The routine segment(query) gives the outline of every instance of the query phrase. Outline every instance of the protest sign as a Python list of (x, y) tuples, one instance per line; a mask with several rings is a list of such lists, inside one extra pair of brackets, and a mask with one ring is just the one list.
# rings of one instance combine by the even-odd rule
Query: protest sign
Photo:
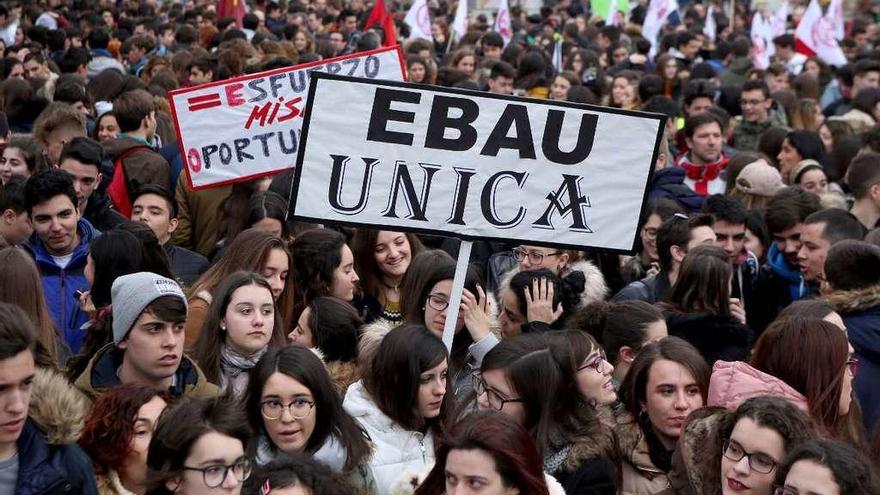
[[(177, 129), (178, 141), (190, 186), (195, 190), (246, 180), (285, 170), (295, 164), (310, 78), (314, 73), (322, 72), (367, 78), (403, 81), (405, 72), (403, 56), (399, 46), (366, 52), (253, 74), (170, 92), (170, 102)], [(347, 102), (332, 110), (342, 116), (348, 114)]]
[[(394, 230), (405, 230), (473, 239), (503, 240), (581, 249), (590, 248), (616, 252), (631, 252), (635, 247), (637, 230), (648, 182), (663, 134), (664, 116), (544, 100), (535, 100), (470, 91), (316, 74), (312, 79), (290, 209), (295, 218), (310, 221), (334, 221)], [(332, 111), (344, 105), (346, 112)]]

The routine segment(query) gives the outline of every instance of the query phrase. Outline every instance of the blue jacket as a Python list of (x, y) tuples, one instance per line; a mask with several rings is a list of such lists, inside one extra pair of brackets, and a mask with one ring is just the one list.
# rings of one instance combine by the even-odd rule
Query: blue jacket
[(75, 444), (52, 445), (48, 443), (44, 435), (32, 419), (27, 419), (17, 444), (18, 448), (19, 468), (15, 491), (15, 495), (97, 495), (97, 491), (92, 464), (88, 456)]
[(87, 220), (80, 219), (77, 226), (80, 237), (80, 243), (75, 249), (70, 263), (63, 269), (58, 266), (36, 233), (32, 234), (29, 244), (41, 276), (45, 296), (55, 325), (73, 354), (79, 353), (84, 342), (85, 331), (80, 328), (88, 321), (88, 314), (80, 309), (77, 291), (86, 291), (90, 289), (84, 273), (90, 242), (101, 234)]
[(848, 338), (854, 350), (854, 358), (859, 360), (858, 372), (853, 383), (853, 390), (862, 408), (864, 424), (869, 434), (880, 424), (880, 366), (880, 286), (875, 285), (867, 288), (844, 291), (834, 291), (826, 297), (841, 315), (847, 329)]
[(684, 183), (686, 173), (684, 169), (679, 167), (669, 167), (655, 171), (649, 187), (649, 199), (653, 199), (668, 198), (676, 201), (689, 212), (696, 212), (700, 210), (704, 202), (705, 198), (697, 194)]

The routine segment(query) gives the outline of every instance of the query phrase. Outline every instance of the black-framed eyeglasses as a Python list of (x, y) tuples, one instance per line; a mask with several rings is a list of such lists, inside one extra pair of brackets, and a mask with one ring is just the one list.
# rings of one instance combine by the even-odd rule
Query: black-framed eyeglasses
[(597, 373), (601, 374), (603, 370), (601, 370), (603, 363), (607, 361), (607, 357), (605, 351), (600, 349), (598, 355), (593, 359), (582, 365), (577, 368), (577, 371), (581, 371), (588, 368), (593, 368)]
[(443, 294), (432, 293), (427, 296), (427, 302), (430, 307), (439, 312), (445, 310), (449, 305), (449, 301), (447, 296)]
[(724, 442), (722, 452), (725, 457), (733, 461), (738, 462), (744, 457), (748, 457), (748, 464), (751, 470), (763, 474), (769, 474), (776, 468), (777, 462), (766, 454), (758, 452), (751, 453), (747, 452), (735, 441), (727, 440)]
[(535, 251), (530, 251), (520, 248), (514, 248), (513, 253), (517, 261), (521, 263), (527, 256), (530, 263), (534, 265), (537, 265), (542, 263), (545, 257), (550, 256), (554, 256), (562, 254), (562, 251), (557, 251), (548, 253), (544, 253)]
[(268, 399), (261, 402), (261, 412), (264, 418), (271, 420), (277, 420), (281, 418), (286, 409), (294, 419), (302, 419), (308, 416), (316, 403), (312, 400), (302, 397), (297, 397), (286, 404), (277, 399)]
[(473, 386), (477, 397), (486, 394), (490, 407), (497, 411), (501, 411), (506, 403), (524, 402), (521, 398), (508, 399), (502, 397), (495, 391), (487, 386), (480, 373), (476, 372), (472, 374)]
[(231, 465), (214, 465), (200, 468), (184, 466), (183, 470), (202, 472), (204, 484), (209, 488), (216, 488), (222, 485), (231, 471), (237, 481), (241, 483), (248, 479), (252, 471), (252, 465), (249, 459), (245, 458), (241, 458)]

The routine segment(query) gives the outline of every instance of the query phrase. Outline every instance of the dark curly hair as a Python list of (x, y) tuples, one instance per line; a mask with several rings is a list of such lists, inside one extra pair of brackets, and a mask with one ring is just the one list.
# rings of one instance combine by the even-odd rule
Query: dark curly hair
[(243, 487), (242, 493), (258, 495), (264, 495), (263, 486), (268, 484), (270, 492), (296, 486), (307, 488), (307, 492), (316, 495), (354, 495), (358, 492), (349, 484), (345, 477), (332, 471), (328, 466), (316, 460), (309, 455), (300, 453), (292, 453), (255, 470)]

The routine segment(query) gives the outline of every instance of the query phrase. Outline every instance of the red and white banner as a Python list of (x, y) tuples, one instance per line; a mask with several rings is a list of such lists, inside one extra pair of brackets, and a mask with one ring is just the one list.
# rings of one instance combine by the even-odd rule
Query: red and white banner
[(663, 26), (667, 21), (668, 17), (674, 12), (677, 12), (679, 6), (677, 0), (650, 0), (642, 30), (643, 36), (651, 43), (652, 47), (650, 53), (652, 57), (656, 54), (659, 43), (658, 36)]
[(824, 16), (817, 0), (811, 0), (795, 33), (797, 51), (808, 56), (816, 56), (830, 65), (841, 66), (846, 64), (847, 60), (835, 37), (836, 29), (829, 17)]
[[(372, 79), (405, 81), (404, 57), (399, 45), (235, 78), (169, 92), (171, 108), (177, 129), (178, 141), (190, 186), (195, 190), (248, 180), (282, 171), (295, 166), (311, 73), (322, 72)], [(348, 110), (341, 106), (338, 113), (345, 114)]]

